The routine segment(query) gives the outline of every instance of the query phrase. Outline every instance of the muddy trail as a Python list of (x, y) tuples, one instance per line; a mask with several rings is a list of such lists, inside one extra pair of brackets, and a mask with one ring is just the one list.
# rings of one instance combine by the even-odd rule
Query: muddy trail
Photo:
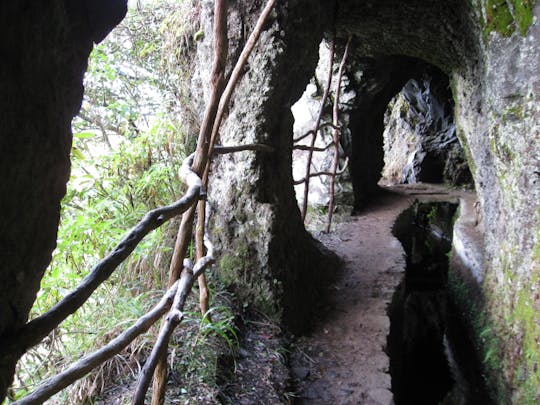
[(457, 201), (465, 192), (449, 190), (439, 186), (419, 184), (387, 189), (361, 215), (350, 217), (344, 222), (338, 224), (335, 233), (321, 237), (321, 241), (344, 260), (344, 265), (334, 284), (330, 286), (318, 312), (311, 332), (298, 339), (291, 357), (291, 373), (297, 387), (295, 404), (394, 404), (391, 381), (389, 357), (386, 353), (390, 324), (388, 309), (397, 287), (403, 279), (406, 263), (405, 252), (401, 244), (391, 232), (397, 217), (416, 201)]

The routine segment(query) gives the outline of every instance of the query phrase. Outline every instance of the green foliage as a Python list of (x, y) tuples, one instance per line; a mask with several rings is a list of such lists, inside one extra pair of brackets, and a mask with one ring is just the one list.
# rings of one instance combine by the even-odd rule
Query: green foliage
[(485, 30), (486, 34), (492, 31), (495, 31), (506, 37), (510, 36), (515, 31), (514, 20), (509, 8), (505, 0), (487, 0), (485, 6), (486, 19), (485, 24)]
[[(238, 337), (234, 325), (234, 316), (227, 304), (229, 298), (225, 292), (214, 290), (212, 295), (216, 304), (203, 317), (194, 307), (192, 311), (185, 311), (185, 317), (179, 328), (180, 334), (174, 337), (170, 346), (171, 354), (174, 358), (173, 365), (173, 386), (171, 394), (179, 398), (179, 402), (188, 404), (207, 403), (215, 403), (215, 399), (217, 388), (216, 376), (220, 357), (224, 355), (229, 356), (238, 346)], [(203, 397), (207, 401), (202, 401)]]
[(513, 4), (515, 20), (522, 36), (525, 36), (529, 27), (533, 21), (533, 10), (536, 0), (511, 0), (512, 5)]
[(540, 391), (537, 390), (540, 385), (540, 318), (537, 308), (540, 301), (539, 293), (536, 291), (540, 281), (539, 274), (534, 274), (531, 280), (519, 289), (516, 293), (515, 303), (510, 313), (505, 322), (515, 330), (519, 331), (518, 334), (521, 338), (520, 350), (522, 354), (521, 364), (519, 366), (521, 372), (515, 375), (514, 387), (519, 387), (518, 394), (518, 403), (538, 403), (540, 400)]

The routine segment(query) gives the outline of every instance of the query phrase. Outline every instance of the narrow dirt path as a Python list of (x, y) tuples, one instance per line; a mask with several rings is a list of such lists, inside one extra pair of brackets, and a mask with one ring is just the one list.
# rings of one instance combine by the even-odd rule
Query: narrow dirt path
[(299, 392), (295, 404), (392, 404), (391, 381), (389, 373), (389, 360), (385, 351), (390, 325), (387, 310), (395, 289), (401, 280), (405, 267), (404, 251), (400, 243), (392, 234), (392, 227), (397, 216), (412, 204), (415, 199), (444, 200), (453, 199), (451, 194), (443, 188), (417, 184), (415, 187), (399, 187), (399, 193), (385, 192), (362, 214), (338, 225), (336, 231), (322, 240), (325, 245), (342, 257), (345, 263), (343, 270), (330, 290), (311, 333), (298, 340), (296, 352), (292, 356), (291, 371), (299, 386)]

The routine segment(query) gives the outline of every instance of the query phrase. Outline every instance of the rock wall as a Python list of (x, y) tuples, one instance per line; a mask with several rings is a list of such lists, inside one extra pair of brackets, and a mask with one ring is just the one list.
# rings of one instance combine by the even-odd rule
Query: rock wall
[[(292, 179), (292, 146), (293, 118), (290, 106), (300, 97), (315, 69), (327, 11), (325, 4), (314, 4), (308, 1), (290, 1), (278, 6), (251, 57), (242, 80), (235, 92), (228, 116), (221, 128), (221, 142), (225, 145), (237, 145), (258, 142), (273, 146), (275, 153), (243, 152), (219, 157), (213, 166), (209, 197), (210, 204), (216, 209), (212, 222), (212, 233), (220, 252), (219, 275), (236, 293), (246, 303), (284, 323), (293, 331), (300, 331), (306, 327), (316, 294), (315, 286), (325, 270), (324, 257), (314, 240), (304, 229), (295, 197)], [(244, 4), (231, 4), (229, 24), (230, 54), (234, 57), (249, 35), (262, 2), (250, 2), (252, 14), (243, 14)], [(193, 94), (199, 94), (198, 100), (203, 100), (209, 69), (208, 63), (211, 39), (210, 35), (198, 48), (198, 68), (192, 83)], [(205, 30), (211, 26), (212, 2), (203, 2)]]
[[(539, 244), (539, 85), (539, 7), (533, 0), (515, 0), (500, 2), (493, 0), (410, 1), (382, 0), (377, 2), (341, 0), (337, 2), (335, 28), (340, 42), (353, 35), (349, 72), (363, 72), (348, 75), (357, 95), (350, 113), (350, 128), (352, 138), (351, 169), (357, 209), (361, 208), (376, 188), (383, 165), (382, 136), (386, 106), (407, 81), (422, 71), (426, 64), (435, 66), (449, 77), (454, 101), (457, 132), (476, 186), (485, 227), (484, 278), (480, 289), (487, 304), (485, 326), (493, 332), (499, 366), (490, 368), (495, 381), (499, 375), (497, 393), (501, 401), (536, 402), (539, 394), (534, 387), (540, 386), (538, 359), (540, 330), (537, 312), (540, 307), (538, 291), (540, 251)], [(316, 252), (300, 221), (292, 186), (291, 161), (292, 117), (289, 108), (300, 96), (315, 71), (318, 45), (325, 32), (332, 31), (332, 2), (290, 1), (280, 4), (250, 63), (222, 131), (223, 144), (265, 142), (277, 148), (273, 154), (247, 152), (222, 158), (214, 167), (216, 176), (209, 195), (218, 212), (214, 225), (223, 253), (222, 270), (245, 299), (285, 319), (292, 313), (305, 315), (311, 301), (293, 297), (309, 284), (311, 260), (310, 255)], [(237, 18), (230, 28), (232, 38), (241, 44), (253, 20), (260, 3), (255, 1), (244, 15), (240, 4), (233, 5)], [(289, 322), (298, 326), (299, 316)], [(202, 52), (201, 61), (209, 60)]]
[(515, 1), (509, 6), (504, 4), (494, 8), (482, 7), (476, 3), (476, 16), (481, 23), (478, 35), (481, 48), (478, 57), (482, 62), (463, 75), (454, 74), (453, 83), (459, 136), (467, 150), (482, 208), (485, 228), (485, 244), (483, 293), (486, 300), (490, 337), (487, 341), (494, 356), (487, 365), (495, 374), (503, 371), (495, 387), (500, 401), (516, 403), (537, 403), (540, 399), (540, 372), (538, 368), (540, 345), (539, 293), (540, 267), (540, 77), (539, 25), (540, 5), (533, 1)]
[[(0, 121), (0, 171), (2, 178), (0, 189), (0, 291), (0, 339), (17, 336), (17, 328), (25, 323), (39, 287), (41, 278), (56, 244), (56, 234), (60, 216), (60, 200), (64, 196), (70, 168), (71, 130), (71, 119), (79, 110), (83, 92), (82, 80), (89, 54), (95, 41), (100, 41), (123, 17), (126, 11), (126, 2), (121, 0), (105, 1), (22, 0), (14, 2), (1, 2), (0, 9), (0, 108), (2, 117)], [(15, 363), (22, 353), (0, 353), (0, 399), (4, 397), (13, 375)]]

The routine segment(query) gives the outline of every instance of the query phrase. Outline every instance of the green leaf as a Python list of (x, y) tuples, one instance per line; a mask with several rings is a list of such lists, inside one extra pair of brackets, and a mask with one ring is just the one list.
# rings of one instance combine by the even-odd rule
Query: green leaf
[(75, 133), (74, 132), (73, 137), (80, 139), (87, 139), (95, 137), (95, 133), (91, 132), (78, 132), (80, 133)]
[(85, 160), (85, 157), (83, 153), (78, 148), (74, 147), (72, 149), (72, 156), (74, 159)]

